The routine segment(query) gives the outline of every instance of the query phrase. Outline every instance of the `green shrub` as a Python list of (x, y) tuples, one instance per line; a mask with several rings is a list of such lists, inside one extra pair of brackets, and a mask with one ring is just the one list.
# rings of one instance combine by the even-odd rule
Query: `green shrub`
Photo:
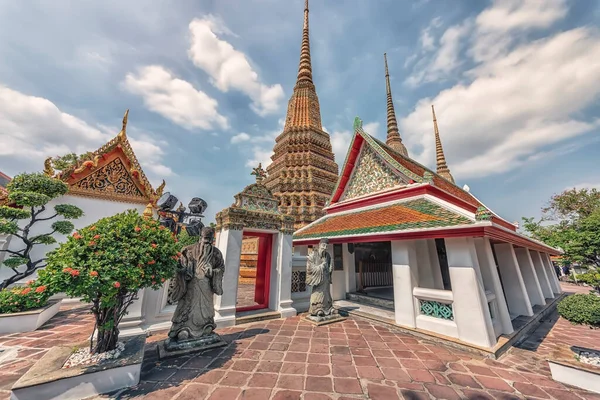
[(596, 291), (600, 290), (600, 271), (596, 270), (592, 270), (586, 273), (577, 275), (576, 277), (579, 282), (582, 282), (587, 284), (593, 287)]
[(118, 324), (126, 313), (129, 305), (136, 299), (138, 290), (149, 287), (158, 290), (165, 281), (173, 276), (178, 267), (179, 247), (170, 231), (159, 225), (158, 221), (151, 219), (145, 219), (135, 211), (132, 210), (102, 219), (93, 224), (74, 233), (57, 249), (48, 254), (47, 268), (39, 271), (39, 281), (50, 289), (54, 293), (63, 292), (72, 297), (81, 297), (83, 301), (92, 304), (91, 310), (95, 317), (98, 339), (94, 352), (100, 353), (115, 349), (118, 337)]
[(557, 305), (558, 312), (562, 317), (575, 324), (588, 324), (594, 326), (600, 326), (600, 297), (594, 294), (575, 294), (564, 299)]
[(42, 285), (37, 281), (30, 281), (26, 286), (13, 288), (0, 291), (0, 314), (17, 313), (41, 307), (45, 305), (52, 294), (50, 290), (48, 290), (46, 286)]

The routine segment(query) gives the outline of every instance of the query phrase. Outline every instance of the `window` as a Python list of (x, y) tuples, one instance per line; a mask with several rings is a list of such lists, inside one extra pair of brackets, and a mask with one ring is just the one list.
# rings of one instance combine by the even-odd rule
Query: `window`
[(438, 257), (444, 288), (444, 290), (452, 290), (450, 279), (448, 264), (446, 251), (444, 239), (435, 239), (436, 246)]
[(334, 258), (333, 263), (334, 261), (334, 270), (337, 271), (343, 271), (343, 251), (342, 244), (334, 244), (333, 246)]

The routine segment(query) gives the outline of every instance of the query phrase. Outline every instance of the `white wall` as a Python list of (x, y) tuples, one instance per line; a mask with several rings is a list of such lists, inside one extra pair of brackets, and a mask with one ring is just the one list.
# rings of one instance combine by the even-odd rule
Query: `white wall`
[[(69, 204), (74, 205), (82, 209), (84, 214), (80, 219), (70, 220), (75, 225), (75, 229), (79, 229), (90, 225), (101, 218), (111, 216), (129, 209), (135, 209), (142, 213), (147, 205), (120, 202), (70, 195), (66, 195), (58, 198), (54, 199), (46, 205), (46, 211), (38, 216), (41, 217), (48, 217), (54, 215), (54, 206), (60, 204)], [(58, 217), (55, 219), (37, 222), (30, 231), (32, 235), (46, 233), (52, 231), (51, 226), (53, 222), (62, 219)], [(44, 257), (47, 252), (57, 247), (58, 243), (51, 245), (36, 245), (32, 252), (32, 259), (36, 260)], [(10, 242), (9, 249), (15, 251), (23, 249), (22, 242), (17, 238), (13, 237)], [(3, 280), (13, 275), (13, 271), (0, 266), (0, 280)], [(58, 233), (54, 235), (58, 242), (62, 242), (66, 240), (65, 236)], [(22, 282), (26, 282), (36, 276), (35, 275), (23, 279)], [(24, 220), (22, 226), (26, 225), (26, 220)], [(20, 270), (26, 270), (22, 266)]]

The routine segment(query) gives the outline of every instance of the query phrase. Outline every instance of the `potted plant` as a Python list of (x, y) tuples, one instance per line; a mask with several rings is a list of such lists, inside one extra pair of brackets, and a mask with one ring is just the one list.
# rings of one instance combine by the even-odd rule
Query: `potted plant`
[[(13, 391), (33, 398), (37, 395), (52, 393), (61, 394), (61, 398), (81, 398), (138, 384), (146, 335), (133, 336), (119, 341), (119, 323), (136, 297), (139, 290), (150, 287), (156, 289), (173, 276), (178, 267), (179, 247), (173, 234), (155, 220), (142, 218), (134, 209), (101, 220), (74, 233), (55, 250), (48, 255), (47, 267), (38, 273), (40, 284), (74, 297), (80, 297), (83, 302), (90, 303), (95, 322), (89, 344), (84, 343), (74, 352), (72, 347), (54, 347), (15, 384)], [(82, 393), (79, 384), (83, 380), (94, 384), (85, 386), (86, 392)]]
[(31, 282), (26, 288), (9, 288), (45, 267), (45, 257), (34, 257), (36, 248), (56, 243), (55, 234), (68, 235), (75, 227), (68, 219), (76, 219), (83, 215), (82, 210), (75, 206), (67, 204), (55, 204), (53, 212), (46, 213), (49, 201), (67, 193), (69, 187), (63, 182), (40, 173), (17, 174), (7, 186), (8, 193), (7, 204), (0, 206), (0, 234), (10, 235), (12, 247), (0, 251), (5, 257), (1, 266), (3, 275), (9, 275), (0, 282), (0, 333), (15, 333), (35, 330), (58, 312), (61, 301), (48, 302), (50, 292), (42, 289), (43, 285), (32, 286)]

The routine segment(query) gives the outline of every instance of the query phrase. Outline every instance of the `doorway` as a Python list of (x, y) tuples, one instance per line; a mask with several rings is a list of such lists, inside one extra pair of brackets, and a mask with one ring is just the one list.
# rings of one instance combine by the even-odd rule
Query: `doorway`
[(242, 250), (240, 258), (240, 275), (238, 279), (238, 289), (236, 303), (236, 311), (241, 312), (250, 311), (268, 308), (269, 301), (270, 277), (273, 235), (268, 233), (248, 232), (244, 232), (242, 244)]

